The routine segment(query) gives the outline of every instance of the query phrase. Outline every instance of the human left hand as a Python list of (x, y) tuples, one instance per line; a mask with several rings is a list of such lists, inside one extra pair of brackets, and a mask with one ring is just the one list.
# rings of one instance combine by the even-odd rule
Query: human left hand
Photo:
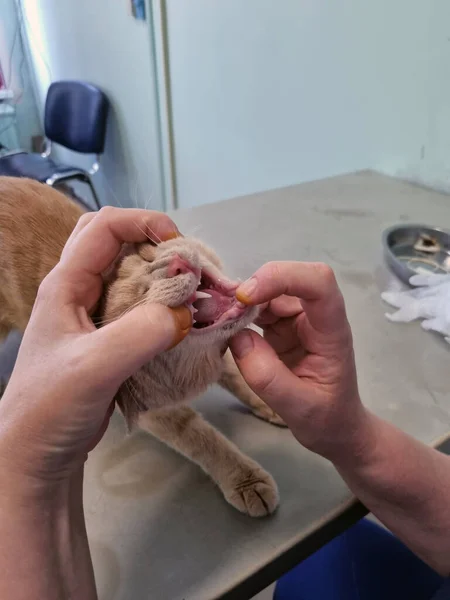
[(175, 224), (165, 215), (145, 210), (107, 208), (83, 215), (64, 248), (60, 261), (41, 284), (28, 326), (25, 331), (15, 367), (0, 405), (0, 473), (7, 473), (9, 482), (13, 478), (39, 486), (49, 481), (65, 480), (81, 466), (106, 429), (113, 409), (113, 398), (122, 382), (158, 353), (181, 341), (191, 328), (191, 313), (186, 307), (171, 309), (161, 305), (139, 305), (122, 317), (100, 329), (96, 329), (90, 317), (101, 295), (103, 287), (102, 274), (114, 262), (123, 244), (144, 242), (150, 230), (164, 240), (178, 235)]

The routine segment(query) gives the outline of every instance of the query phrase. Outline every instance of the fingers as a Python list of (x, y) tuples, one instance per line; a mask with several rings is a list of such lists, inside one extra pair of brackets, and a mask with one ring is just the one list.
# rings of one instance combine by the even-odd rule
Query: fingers
[(69, 238), (66, 243), (65, 247), (67, 248), (80, 232), (83, 229), (93, 220), (98, 213), (96, 212), (89, 212), (83, 214), (79, 219)]
[(91, 347), (86, 350), (86, 354), (92, 363), (92, 370), (101, 381), (105, 379), (121, 383), (159, 353), (179, 344), (189, 332), (192, 325), (192, 316), (190, 310), (184, 307), (173, 309), (157, 304), (149, 304), (137, 307), (116, 321), (88, 335), (87, 344)]
[(70, 261), (71, 268), (75, 270), (82, 270), (96, 275), (105, 271), (118, 255), (123, 243), (137, 243), (149, 240), (166, 240), (180, 235), (175, 225), (167, 215), (153, 211), (134, 209), (122, 209), (110, 207), (104, 207), (97, 213), (88, 213), (82, 216), (69, 239), (62, 253), (61, 262), (65, 263)]
[(299, 314), (304, 311), (300, 299), (293, 297), (284, 295), (270, 301), (261, 312), (256, 322), (257, 325), (269, 325), (275, 323), (281, 318), (288, 318)]
[[(132, 209), (135, 213), (140, 212), (144, 212), (149, 216), (153, 215), (155, 217), (151, 229), (147, 233), (151, 234), (153, 232), (154, 235), (162, 241), (165, 241), (181, 235), (174, 222), (168, 217), (162, 213), (156, 211)], [(74, 230), (69, 238), (70, 241), (79, 234), (81, 230), (85, 228), (101, 211), (97, 212), (91, 212), (85, 213), (80, 217)], [(103, 211), (112, 209), (113, 210), (131, 210), (129, 209), (116, 209), (113, 207), (105, 207)]]
[(260, 336), (255, 332), (248, 329), (231, 338), (230, 347), (237, 365), (250, 388), (268, 404), (282, 417), (290, 412), (293, 400), (298, 400), (301, 386), (297, 378), (281, 361), (271, 346)]
[(346, 318), (344, 302), (333, 272), (329, 266), (319, 263), (312, 263), (290, 262), (270, 262), (262, 267), (248, 280), (239, 287), (236, 294), (238, 300), (248, 305), (254, 305), (263, 303), (283, 295), (294, 296), (301, 299), (301, 303), (313, 328), (324, 333), (330, 333), (340, 329), (346, 324)]

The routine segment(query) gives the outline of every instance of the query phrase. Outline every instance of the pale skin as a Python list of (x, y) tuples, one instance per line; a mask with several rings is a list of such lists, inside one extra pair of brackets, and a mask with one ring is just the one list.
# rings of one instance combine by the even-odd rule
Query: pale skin
[(331, 269), (325, 265), (282, 262), (266, 264), (238, 290), (241, 301), (251, 304), (269, 303), (261, 319), (265, 338), (252, 331), (246, 331), (237, 335), (232, 342), (232, 350), (239, 368), (250, 387), (281, 416), (301, 444), (331, 461), (354, 493), (384, 524), (416, 554), (443, 576), (450, 575), (450, 458), (422, 444), (387, 422), (376, 417), (363, 406), (358, 390), (351, 331), (346, 315), (344, 302)]
[[(118, 255), (122, 242), (145, 242), (147, 228), (164, 240), (177, 235), (177, 228), (166, 216), (148, 211), (105, 209), (83, 216), (68, 241), (59, 263), (41, 285), (29, 324), (25, 332), (16, 365), (0, 405), (0, 538), (5, 542), (0, 545), (0, 598), (61, 600), (70, 598), (94, 600), (97, 596), (85, 528), (82, 500), (83, 467), (88, 451), (94, 447), (106, 429), (111, 411), (111, 402), (121, 383), (156, 354), (181, 341), (191, 327), (191, 314), (187, 308), (172, 310), (160, 305), (139, 306), (118, 321), (96, 330), (89, 316), (97, 303), (102, 289), (101, 274)], [(142, 223), (142, 227), (136, 228), (136, 221)]]
[[(173, 310), (157, 305), (143, 305), (98, 331), (89, 318), (102, 290), (100, 274), (115, 260), (122, 242), (139, 242), (145, 240), (145, 231), (136, 230), (135, 221), (142, 220), (164, 240), (178, 232), (168, 217), (145, 211), (112, 209), (83, 217), (66, 245), (60, 262), (42, 284), (10, 383), (0, 404), (0, 538), (9, 542), (0, 546), (0, 597), (26, 600), (80, 598), (91, 600), (97, 597), (85, 529), (82, 502), (83, 467), (88, 452), (99, 441), (108, 424), (112, 398), (122, 382), (155, 355), (183, 339), (190, 329), (190, 311), (182, 309)], [(369, 413), (359, 399), (351, 333), (342, 298), (331, 270), (326, 265), (298, 263), (269, 263), (254, 274), (252, 291), (247, 281), (239, 290), (239, 300), (249, 304), (267, 304), (261, 318), (265, 338), (254, 332), (243, 332), (232, 340), (232, 350), (238, 366), (251, 388), (284, 419), (300, 443), (332, 461), (353, 492), (410, 548), (440, 573), (447, 575), (450, 570), (450, 460)]]

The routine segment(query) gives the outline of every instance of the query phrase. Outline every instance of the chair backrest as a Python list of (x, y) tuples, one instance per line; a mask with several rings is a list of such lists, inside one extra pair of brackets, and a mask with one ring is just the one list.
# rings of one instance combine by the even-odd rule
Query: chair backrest
[(48, 90), (45, 107), (44, 128), (46, 137), (54, 142), (72, 150), (82, 153), (102, 154), (104, 148), (109, 102), (107, 96), (98, 88), (88, 83), (80, 81), (58, 81), (51, 84)]

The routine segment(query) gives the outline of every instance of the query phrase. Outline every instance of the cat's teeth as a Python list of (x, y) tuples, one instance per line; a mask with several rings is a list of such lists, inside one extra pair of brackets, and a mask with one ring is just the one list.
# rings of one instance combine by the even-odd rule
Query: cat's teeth
[[(198, 309), (196, 308), (191, 304), (187, 304), (187, 306), (191, 313), (192, 317), (193, 317), (196, 312), (198, 312)], [(195, 323), (195, 320), (194, 321)]]
[(196, 300), (199, 299), (205, 299), (212, 298), (212, 295), (202, 291), (196, 291)]

